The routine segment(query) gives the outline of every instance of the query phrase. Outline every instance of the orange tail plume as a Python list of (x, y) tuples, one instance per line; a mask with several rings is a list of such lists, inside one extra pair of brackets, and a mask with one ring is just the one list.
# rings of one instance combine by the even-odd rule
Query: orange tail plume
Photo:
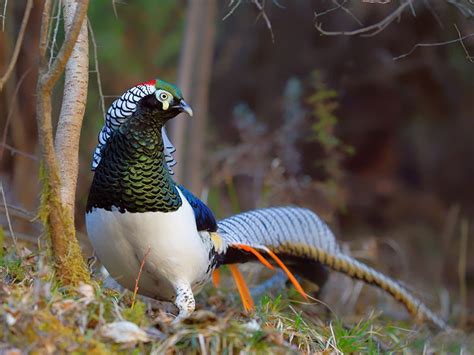
[(243, 276), (238, 268), (236, 264), (230, 264), (229, 267), (239, 292), (245, 311), (249, 312), (254, 310), (254, 303), (251, 295)]
[(309, 300), (307, 295), (300, 284), (296, 279), (294, 276), (286, 266), (281, 260), (274, 252), (269, 249), (265, 250), (280, 267), (286, 274), (298, 292), (303, 296), (305, 300)]
[(261, 254), (261, 253), (254, 248), (250, 246), (242, 244), (234, 244), (231, 246), (234, 246), (238, 248), (251, 253), (255, 255), (260, 262), (265, 266), (270, 269), (273, 270), (274, 268)]

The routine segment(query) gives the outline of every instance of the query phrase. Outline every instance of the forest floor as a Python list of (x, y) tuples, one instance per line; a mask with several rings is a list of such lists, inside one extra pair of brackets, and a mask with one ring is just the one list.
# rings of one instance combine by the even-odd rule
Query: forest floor
[(383, 353), (387, 352), (406, 353), (468, 353), (474, 349), (474, 336), (458, 330), (449, 333), (430, 330), (428, 326), (417, 324), (407, 316), (394, 320), (392, 314), (380, 311), (386, 307), (376, 304), (367, 305), (365, 309), (354, 309), (353, 314), (345, 314), (342, 318), (329, 306), (320, 301), (306, 302), (290, 287), (266, 294), (256, 301), (255, 313), (249, 315), (244, 313), (235, 288), (228, 281), (225, 270), (222, 277), (224, 285), (216, 289), (211, 284), (197, 296), (197, 310), (192, 317), (178, 324), (172, 324), (174, 316), (153, 308), (140, 298), (134, 302), (132, 293), (128, 291), (121, 292), (104, 288), (100, 279), (92, 285), (82, 285), (73, 289), (61, 288), (53, 281), (54, 277), (52, 270), (45, 261), (46, 257), (23, 248), (19, 250), (20, 258), (13, 248), (3, 249), (0, 259), (0, 354), (38, 353), (85, 353), (89, 354), (116, 353), (198, 353), (203, 354), (248, 352), (253, 353)]

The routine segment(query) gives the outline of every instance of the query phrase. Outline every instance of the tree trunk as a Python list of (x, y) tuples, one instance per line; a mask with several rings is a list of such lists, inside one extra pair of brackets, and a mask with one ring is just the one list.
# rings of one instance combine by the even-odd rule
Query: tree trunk
[[(83, 21), (78, 38), (66, 65), (65, 74), (64, 94), (61, 109), (55, 140), (55, 149), (59, 167), (61, 182), (61, 200), (64, 206), (71, 214), (71, 218), (74, 219), (74, 206), (78, 172), (79, 144), (81, 128), (86, 106), (87, 97), (89, 64), (87, 19)], [(77, 6), (76, 1), (63, 1), (64, 25), (66, 33), (70, 30)]]
[(196, 118), (190, 122), (190, 136), (193, 137), (189, 141), (187, 165), (185, 168), (187, 181), (191, 190), (199, 194), (203, 191), (203, 175), (204, 171), (203, 166), (205, 155), (205, 147), (207, 132), (209, 93), (214, 49), (216, 27), (215, 22), (217, 10), (217, 4), (216, 0), (208, 0), (206, 3), (205, 16), (201, 19), (202, 23), (200, 27), (200, 52), (194, 67), (193, 103), (195, 107)]
[(217, 9), (217, 0), (207, 0), (202, 2), (196, 1), (189, 1), (187, 13), (185, 37), (179, 67), (178, 85), (183, 92), (185, 98), (192, 106), (195, 114), (192, 120), (182, 119), (176, 119), (171, 122), (171, 133), (172, 141), (176, 148), (175, 158), (178, 163), (174, 169), (177, 179), (188, 185), (191, 190), (199, 194), (202, 188), (202, 166), (204, 154), (206, 125), (208, 110), (208, 95), (215, 37), (215, 24)]
[[(84, 43), (87, 43), (87, 32), (83, 32), (87, 12), (88, 0), (78, 1), (64, 0), (66, 34), (65, 39), (53, 63), (49, 66), (46, 57), (46, 52), (48, 45), (48, 29), (51, 17), (51, 0), (45, 0), (40, 37), (40, 66), (37, 90), (37, 115), (39, 140), (43, 162), (42, 177), (43, 189), (41, 198), (40, 215), (51, 244), (52, 253), (54, 257), (57, 277), (62, 284), (71, 285), (89, 281), (90, 277), (82, 256), (80, 248), (76, 238), (73, 217), (74, 195), (76, 183), (77, 171), (77, 156), (77, 144), (80, 127), (75, 121), (82, 121), (83, 110), (81, 104), (77, 104), (79, 112), (73, 115), (71, 109), (75, 104), (74, 95), (86, 95), (76, 89), (75, 82), (71, 82), (78, 74), (70, 63), (65, 85), (64, 97), (67, 107), (61, 111), (61, 120), (69, 120), (74, 127), (70, 129), (63, 128), (57, 132), (57, 142), (69, 141), (73, 146), (69, 152), (70, 156), (61, 155), (61, 160), (59, 164), (55, 152), (53, 136), (51, 96), (53, 88), (63, 72), (67, 62), (73, 52), (78, 56), (87, 56), (87, 51), (84, 51)], [(82, 77), (80, 89), (87, 90), (87, 80)], [(84, 62), (81, 58), (79, 70), (84, 70)], [(85, 70), (82, 75), (88, 76), (86, 63)], [(76, 102), (83, 102), (78, 97)], [(82, 43), (80, 38), (82, 33)]]

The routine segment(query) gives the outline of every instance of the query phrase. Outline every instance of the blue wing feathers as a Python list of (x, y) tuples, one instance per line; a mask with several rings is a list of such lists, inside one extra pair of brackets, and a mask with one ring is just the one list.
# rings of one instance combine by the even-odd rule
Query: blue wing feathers
[(195, 218), (198, 231), (206, 231), (213, 232), (217, 231), (217, 222), (212, 212), (208, 206), (183, 186), (179, 184), (179, 188), (184, 196), (190, 204), (194, 211)]

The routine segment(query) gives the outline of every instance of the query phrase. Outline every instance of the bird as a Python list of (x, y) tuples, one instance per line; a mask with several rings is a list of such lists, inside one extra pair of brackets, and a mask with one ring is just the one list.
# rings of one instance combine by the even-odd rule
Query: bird
[(154, 79), (135, 85), (115, 100), (107, 111), (104, 125), (100, 132), (92, 161), (93, 178), (88, 197), (85, 220), (88, 236), (98, 258), (110, 274), (121, 286), (160, 301), (173, 302), (178, 309), (177, 322), (190, 316), (195, 309), (195, 296), (212, 278), (217, 284), (219, 268), (227, 264), (236, 283), (245, 310), (250, 311), (255, 307), (250, 293), (237, 264), (257, 261), (271, 269), (277, 266), (283, 270), (298, 292), (307, 300), (307, 295), (298, 280), (303, 278), (322, 286), (327, 278), (329, 269), (380, 288), (402, 303), (412, 315), (443, 329), (447, 328), (446, 322), (407, 290), (401, 283), (366, 265), (343, 252), (330, 228), (318, 215), (309, 209), (292, 206), (262, 208), (241, 213), (218, 221), (209, 207), (191, 192), (174, 181), (172, 168), (176, 162), (173, 158), (175, 148), (167, 136), (164, 124), (182, 113), (192, 116), (193, 111), (178, 87), (161, 79)]

